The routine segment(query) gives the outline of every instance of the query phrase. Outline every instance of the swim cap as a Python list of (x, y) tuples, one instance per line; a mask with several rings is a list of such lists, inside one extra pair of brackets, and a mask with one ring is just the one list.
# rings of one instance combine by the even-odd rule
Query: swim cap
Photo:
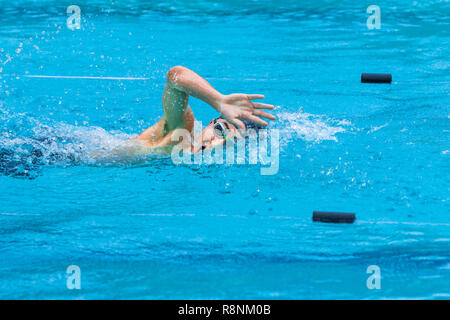
[(257, 123), (251, 121), (247, 119), (241, 119), (246, 127), (247, 131), (249, 129), (253, 129), (257, 131), (264, 128), (264, 126)]
[[(264, 128), (265, 127), (257, 123), (251, 121), (247, 119), (240, 119), (244, 124), (247, 130), (249, 129), (253, 129), (257, 131)], [(220, 119), (225, 119), (221, 116), (215, 119), (213, 120)]]

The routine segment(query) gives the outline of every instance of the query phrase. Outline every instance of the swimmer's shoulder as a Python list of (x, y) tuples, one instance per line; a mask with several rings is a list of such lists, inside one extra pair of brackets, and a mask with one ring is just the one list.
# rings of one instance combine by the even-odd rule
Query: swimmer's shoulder
[(167, 155), (171, 153), (173, 147), (172, 145), (164, 146), (152, 146), (148, 144), (143, 141), (135, 140), (128, 140), (110, 150), (104, 150), (97, 152), (92, 155), (96, 162), (102, 163), (105, 162), (115, 162), (113, 163), (122, 162), (124, 163), (129, 162), (135, 162), (136, 160), (146, 156), (153, 155)]
[(156, 123), (152, 126), (142, 132), (141, 134), (134, 138), (129, 141), (140, 141), (146, 145), (150, 147), (157, 146), (159, 142), (167, 133), (167, 122), (165, 118), (161, 116), (161, 119)]

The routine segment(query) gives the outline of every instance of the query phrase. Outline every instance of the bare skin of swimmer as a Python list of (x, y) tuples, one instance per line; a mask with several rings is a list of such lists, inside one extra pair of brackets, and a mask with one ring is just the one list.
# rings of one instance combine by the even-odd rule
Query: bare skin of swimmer
[[(175, 66), (169, 70), (165, 87), (162, 98), (164, 114), (158, 122), (144, 131), (138, 136), (132, 140), (138, 142), (144, 147), (154, 148), (175, 145), (179, 141), (172, 141), (172, 135), (181, 129), (192, 133), (195, 119), (192, 109), (188, 105), (189, 96), (197, 98), (205, 102), (220, 114), (221, 118), (215, 121), (222, 122), (227, 129), (226, 138), (239, 135), (238, 129), (245, 130), (245, 126), (241, 119), (245, 119), (266, 127), (268, 123), (263, 119), (276, 120), (275, 116), (263, 110), (274, 110), (273, 105), (252, 101), (265, 98), (260, 94), (246, 94), (238, 93), (227, 95), (222, 94), (215, 89), (203, 78), (188, 68), (181, 66)], [(214, 133), (213, 122), (211, 122), (201, 133), (191, 146), (191, 151), (195, 153), (204, 148), (212, 148), (225, 142), (225, 138), (217, 137)]]

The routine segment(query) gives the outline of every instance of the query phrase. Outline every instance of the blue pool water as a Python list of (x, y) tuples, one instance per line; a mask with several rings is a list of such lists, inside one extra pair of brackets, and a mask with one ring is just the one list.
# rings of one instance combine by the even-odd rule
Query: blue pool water
[[(87, 299), (180, 299), (362, 299), (409, 298), (448, 299), (450, 295), (450, 59), (450, 3), (446, 1), (247, 1), (19, 1), (1, 1), (0, 15), (0, 298)], [(96, 162), (91, 153), (117, 145), (151, 125), (161, 116), (161, 96), (167, 71), (173, 65), (184, 65), (198, 72), (222, 93), (240, 92), (265, 94), (267, 102), (278, 105), (271, 128), (280, 130), (279, 172), (274, 175), (260, 175), (260, 165), (174, 165), (168, 156), (150, 156), (136, 163), (117, 164)], [(355, 212), (358, 220), (352, 225), (312, 223), (312, 210)], [(148, 80), (108, 80), (33, 78), (28, 75), (143, 77)], [(360, 84), (361, 72), (393, 73), (393, 84)], [(81, 7), (81, 30), (68, 30), (66, 8), (73, 3)], [(381, 29), (368, 30), (366, 8), (373, 3), (381, 7)], [(66, 269), (71, 264), (81, 268), (81, 290), (68, 290)], [(204, 104), (193, 99), (189, 101), (198, 119), (206, 123), (217, 114)], [(366, 283), (369, 265), (380, 266), (381, 289), (369, 290)]]

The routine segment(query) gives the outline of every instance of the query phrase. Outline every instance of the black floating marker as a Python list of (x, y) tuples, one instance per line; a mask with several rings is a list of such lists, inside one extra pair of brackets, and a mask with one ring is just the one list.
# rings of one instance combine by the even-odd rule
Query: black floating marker
[(364, 83), (391, 83), (392, 81), (392, 75), (390, 74), (369, 73), (368, 73), (362, 73), (361, 76), (361, 82)]
[(313, 221), (316, 222), (337, 223), (352, 223), (356, 220), (355, 214), (351, 213), (328, 212), (326, 212), (314, 211), (313, 214)]

